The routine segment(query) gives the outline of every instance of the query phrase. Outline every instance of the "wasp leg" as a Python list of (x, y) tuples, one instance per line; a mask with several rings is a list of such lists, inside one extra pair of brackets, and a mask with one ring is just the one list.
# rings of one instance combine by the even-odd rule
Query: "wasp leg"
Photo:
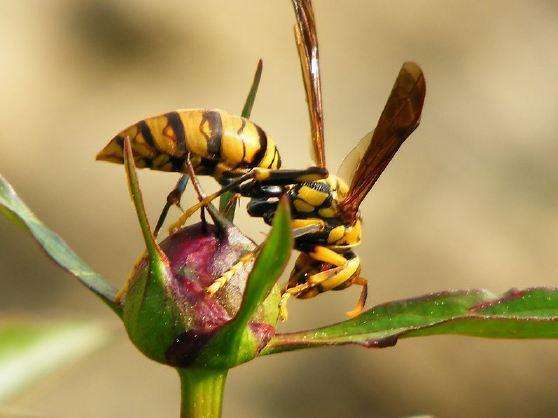
[(348, 261), (343, 255), (336, 252), (326, 247), (320, 245), (316, 245), (308, 254), (312, 259), (316, 260), (336, 266), (341, 266), (345, 265)]
[(327, 170), (320, 167), (313, 167), (303, 170), (274, 170), (257, 167), (242, 175), (234, 179), (227, 185), (216, 192), (203, 198), (196, 204), (186, 210), (181, 216), (176, 223), (172, 225), (169, 229), (171, 233), (175, 231), (183, 225), (190, 216), (202, 207), (207, 206), (214, 200), (226, 192), (239, 189), (243, 183), (250, 182), (250, 188), (240, 190), (241, 194), (246, 193), (249, 198), (251, 192), (250, 189), (255, 187), (260, 184), (267, 185), (301, 183), (323, 178), (327, 176)]
[[(291, 224), (292, 229), (301, 231), (305, 230), (309, 228), (315, 232), (323, 230), (325, 226), (324, 220), (319, 218), (304, 218), (300, 219), (292, 219)], [(301, 234), (295, 237), (296, 239), (304, 234)]]
[[(282, 321), (286, 321), (288, 317), (287, 302), (292, 296), (297, 297), (304, 295), (304, 298), (310, 298), (318, 295), (321, 291), (321, 283), (336, 275), (342, 271), (345, 267), (336, 267), (310, 276), (306, 282), (301, 284), (292, 286), (285, 289), (281, 297), (279, 305), (279, 316)], [(298, 272), (304, 274), (304, 268)], [(306, 270), (310, 270), (313, 266), (309, 266)], [(311, 292), (314, 288), (316, 292)]]
[(309, 283), (304, 283), (297, 286), (286, 289), (282, 294), (280, 299), (279, 306), (279, 319), (283, 322), (288, 319), (288, 312), (287, 305), (288, 301), (292, 296), (296, 297), (306, 291), (307, 291), (316, 286), (316, 284), (313, 285)]
[[(256, 258), (261, 248), (261, 244), (252, 251), (247, 253), (239, 258), (237, 262), (228, 270), (224, 273), (218, 278), (209, 286), (205, 289), (208, 294), (213, 295), (230, 280), (242, 265)], [(312, 226), (305, 226), (307, 227), (293, 229), (292, 233), (294, 237), (300, 236), (304, 234), (316, 232), (318, 227)]]
[[(359, 277), (360, 269), (360, 258), (351, 253), (351, 258), (348, 259), (332, 250), (322, 246), (316, 246), (312, 251), (308, 253), (309, 257), (315, 260), (335, 266), (334, 267), (309, 276), (304, 283), (286, 289), (281, 299), (280, 306), (280, 313), (282, 318), (286, 318), (286, 302), (291, 296), (308, 298), (313, 297), (322, 292), (347, 287), (353, 284), (357, 284), (363, 287), (356, 307), (346, 315), (353, 317), (358, 315), (362, 310), (366, 301), (367, 293), (367, 284), (366, 280)], [(309, 292), (315, 288), (317, 292)]]
[[(340, 290), (353, 284), (356, 284), (362, 286), (360, 297), (354, 309), (346, 313), (347, 316), (352, 318), (358, 316), (362, 311), (366, 301), (367, 295), (367, 281), (359, 277), (360, 271), (360, 261), (359, 257), (355, 256), (348, 260), (344, 265), (340, 267), (342, 269), (332, 274), (325, 280), (321, 280), (320, 274), (328, 273), (326, 271), (309, 277), (308, 282), (312, 283), (318, 280), (321, 291)], [(319, 256), (323, 255), (322, 251)], [(311, 253), (310, 257), (314, 257)]]
[(242, 265), (247, 263), (254, 259), (257, 255), (257, 251), (252, 251), (240, 257), (238, 262), (234, 264), (231, 268), (224, 273), (218, 278), (209, 286), (205, 290), (209, 295), (213, 295), (221, 289), (237, 272), (242, 266)]
[(252, 171), (251, 171), (239, 177), (232, 182), (222, 188), (218, 191), (210, 195), (203, 198), (195, 205), (187, 209), (180, 217), (176, 222), (169, 227), (169, 232), (172, 233), (174, 232), (185, 224), (189, 217), (199, 209), (205, 206), (207, 206), (215, 199), (224, 193), (234, 189), (239, 186), (243, 182), (251, 179), (255, 176)]
[[(221, 238), (226, 233), (226, 229), (230, 223), (211, 203), (206, 206), (202, 206), (202, 220), (205, 224), (205, 218), (204, 214), (203, 209), (207, 209), (208, 212), (213, 221), (214, 225), (216, 229), (216, 235)], [(190, 177), (194, 189), (199, 201), (205, 200), (206, 196), (201, 187), (195, 173), (194, 168), (191, 162), (189, 153), (187, 154), (185, 163), (188, 175)]]
[[(308, 278), (308, 282), (312, 283), (316, 281), (319, 282), (321, 289), (324, 291), (332, 290), (346, 284), (351, 279), (356, 280), (360, 272), (360, 258), (353, 253), (349, 253), (350, 258), (348, 259), (332, 250), (322, 246), (317, 246), (308, 254), (313, 259), (337, 266), (341, 268), (341, 270), (335, 272), (335, 268), (324, 271), (313, 275)], [(322, 280), (322, 275), (326, 274), (330, 273), (326, 280)]]
[(234, 215), (235, 210), (241, 196), (239, 193), (234, 193), (230, 198), (225, 206), (222, 211), (220, 209), (220, 211), (227, 219), (231, 219)]
[(156, 226), (154, 230), (154, 236), (157, 237), (158, 233), (164, 222), (168, 214), (169, 209), (174, 205), (178, 206), (182, 210), (180, 204), (180, 200), (189, 180), (189, 176), (183, 174), (177, 182), (175, 187), (168, 195), (164, 206), (158, 219)]
[(365, 306), (367, 297), (368, 289), (368, 284), (367, 280), (361, 277), (358, 277), (352, 280), (351, 284), (354, 284), (362, 286), (362, 289), (360, 294), (359, 299), (354, 309), (345, 313), (347, 317), (351, 318), (357, 317), (361, 313)]

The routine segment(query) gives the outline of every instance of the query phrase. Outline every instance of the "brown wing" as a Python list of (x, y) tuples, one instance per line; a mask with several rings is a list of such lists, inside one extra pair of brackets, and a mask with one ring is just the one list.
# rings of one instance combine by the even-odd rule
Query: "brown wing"
[(311, 0), (292, 0), (295, 12), (297, 23), (295, 27), (295, 38), (299, 56), (305, 89), (311, 128), (311, 136), (313, 147), (313, 156), (316, 164), (321, 167), (326, 167), (323, 127), (323, 117), (319, 61), (318, 40), (316, 31), (315, 22)]
[(348, 194), (339, 206), (343, 219), (347, 222), (354, 222), (357, 216), (358, 208), (385, 168), (405, 140), (418, 126), (424, 101), (426, 88), (423, 72), (417, 64), (410, 62), (405, 62), (401, 68), (385, 107), (374, 130), (368, 147), (357, 167), (349, 188)]

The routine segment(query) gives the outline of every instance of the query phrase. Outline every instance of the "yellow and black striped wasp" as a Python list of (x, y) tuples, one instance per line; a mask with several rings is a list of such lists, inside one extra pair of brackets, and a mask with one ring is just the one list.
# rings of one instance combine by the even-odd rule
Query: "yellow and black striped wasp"
[[(138, 168), (148, 168), (159, 171), (190, 173), (181, 177), (174, 190), (170, 192), (154, 232), (155, 236), (161, 227), (171, 205), (175, 204), (180, 207), (179, 202), (189, 178), (194, 175), (208, 175), (213, 177), (222, 185), (227, 185), (240, 178), (242, 182), (253, 179), (257, 182), (257, 187), (251, 187), (242, 194), (248, 196), (258, 195), (260, 190), (269, 193), (273, 190), (277, 194), (276, 185), (322, 178), (327, 175), (327, 170), (315, 166), (305, 170), (281, 170), (281, 157), (273, 139), (259, 126), (248, 119), (259, 83), (262, 66), (260, 59), (252, 86), (244, 107), (241, 117), (217, 109), (187, 109), (168, 112), (138, 121), (117, 134), (109, 142), (97, 155), (98, 160), (124, 164), (123, 148), (124, 138), (130, 138), (135, 164)], [(220, 222), (210, 210), (215, 223), (218, 227)]]
[[(355, 316), (361, 312), (366, 302), (367, 281), (360, 276), (360, 259), (352, 250), (361, 243), (361, 226), (360, 205), (400, 146), (419, 124), (426, 88), (423, 74), (419, 66), (410, 62), (403, 64), (375, 130), (365, 136), (343, 162), (341, 172), (349, 171), (348, 184), (336, 175), (329, 175), (326, 167), (318, 42), (311, 0), (292, 0), (296, 15), (295, 38), (300, 60), (309, 113), (315, 166), (304, 170), (280, 170), (280, 157), (273, 141), (253, 122), (221, 111), (193, 110), (173, 112), (140, 121), (115, 136), (97, 158), (122, 163), (122, 143), (125, 136), (131, 137), (136, 165), (158, 170), (188, 173), (194, 181), (196, 174), (213, 175), (224, 187), (217, 192), (205, 197), (198, 191), (200, 202), (185, 211), (170, 231), (180, 228), (197, 209), (206, 207), (217, 197), (231, 191), (250, 198), (248, 213), (270, 223), (277, 208), (279, 197), (286, 195), (290, 202), (295, 240), (295, 247), (300, 253), (283, 294), (282, 311), (286, 317), (285, 304), (289, 297), (310, 298), (329, 290), (340, 290), (355, 284), (363, 286), (357, 305), (348, 315)], [(213, 294), (227, 281), (228, 274), (224, 274), (207, 290)], [(168, 203), (177, 203), (176, 198), (170, 199), (171, 193)], [(183, 184), (173, 191), (183, 191)], [(249, 256), (240, 260), (238, 264), (246, 262)]]
[[(340, 174), (349, 174), (345, 181), (332, 173), (327, 178), (302, 184), (295, 184), (287, 191), (293, 212), (293, 227), (298, 228), (311, 225), (319, 225), (320, 231), (296, 238), (296, 248), (301, 251), (284, 293), (283, 306), (288, 297), (311, 298), (324, 291), (344, 289), (354, 284), (362, 286), (360, 298), (355, 308), (346, 314), (351, 317), (358, 315), (365, 305), (367, 294), (367, 281), (360, 276), (360, 259), (352, 250), (361, 243), (361, 218), (359, 207), (403, 142), (418, 126), (425, 97), (426, 87), (423, 72), (417, 64), (406, 61), (400, 71), (375, 129), (363, 138), (351, 153), (346, 156), (340, 168)], [(295, 37), (300, 61), (309, 113), (314, 159), (318, 167), (326, 168), (318, 42), (314, 14), (311, 0), (292, 0), (296, 16)], [(270, 213), (260, 209), (266, 205), (262, 202), (259, 207), (253, 203), (249, 211), (256, 215), (262, 215), (269, 223)]]
[[(291, 182), (277, 190), (261, 189), (258, 179), (242, 184), (247, 178), (239, 177), (225, 188), (207, 197), (185, 212), (174, 228), (178, 228), (194, 212), (227, 190), (243, 190), (242, 195), (251, 197), (247, 210), (250, 215), (263, 218), (266, 223), (270, 223), (277, 208), (279, 195), (287, 195), (291, 206), (293, 230), (298, 231), (295, 241), (295, 247), (300, 253), (283, 294), (282, 303), (282, 316), (286, 316), (285, 304), (289, 297), (310, 298), (324, 291), (344, 289), (354, 284), (360, 285), (362, 289), (357, 305), (347, 315), (352, 317), (358, 315), (365, 305), (367, 294), (367, 281), (360, 276), (360, 259), (352, 250), (361, 243), (361, 218), (359, 207), (401, 145), (418, 126), (425, 97), (426, 88), (424, 76), (419, 66), (411, 62), (405, 62), (400, 71), (375, 129), (363, 138), (343, 162), (339, 172), (348, 174), (346, 182), (335, 174), (305, 182), (295, 181), (288, 174), (281, 179)], [(309, 113), (314, 160), (318, 168), (326, 169), (318, 41), (311, 0), (292, 0), (296, 16), (295, 37), (300, 61)], [(304, 229), (314, 231), (302, 235)], [(221, 284), (226, 280), (216, 280)]]

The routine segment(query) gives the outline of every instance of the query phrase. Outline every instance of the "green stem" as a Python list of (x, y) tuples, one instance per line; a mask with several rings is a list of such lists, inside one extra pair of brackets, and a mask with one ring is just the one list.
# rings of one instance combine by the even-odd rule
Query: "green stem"
[(181, 380), (181, 418), (220, 418), (222, 409), (223, 393), (228, 370), (198, 369), (177, 369)]

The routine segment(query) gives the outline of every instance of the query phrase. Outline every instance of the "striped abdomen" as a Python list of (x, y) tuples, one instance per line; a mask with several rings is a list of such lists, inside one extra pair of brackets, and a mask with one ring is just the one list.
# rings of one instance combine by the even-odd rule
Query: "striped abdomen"
[(273, 140), (258, 126), (249, 120), (220, 110), (190, 109), (170, 112), (142, 120), (127, 128), (114, 137), (97, 156), (98, 160), (123, 163), (123, 139), (128, 136), (131, 140), (135, 162), (138, 167), (147, 167), (155, 170), (183, 172), (185, 156), (189, 153), (197, 173), (213, 175), (218, 179), (224, 176), (233, 176), (253, 167), (280, 168), (280, 157)]

